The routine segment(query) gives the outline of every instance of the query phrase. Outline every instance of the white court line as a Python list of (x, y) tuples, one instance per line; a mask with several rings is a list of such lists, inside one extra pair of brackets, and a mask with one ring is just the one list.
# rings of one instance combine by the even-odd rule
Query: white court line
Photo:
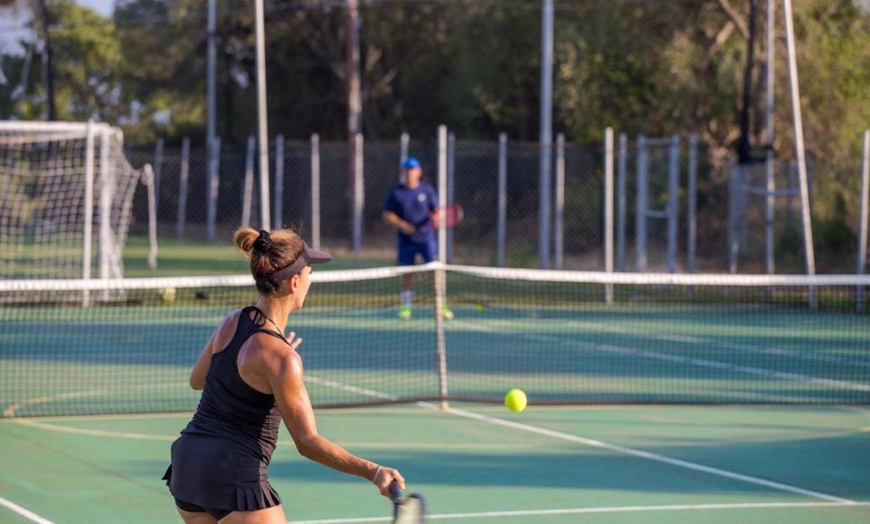
[[(462, 417), (533, 433), (633, 456), (748, 483), (847, 505), (855, 505), (855, 501), (818, 492), (750, 476), (635, 449), (555, 431), (453, 408), (449, 408), (446, 412)], [(394, 400), (395, 396), (364, 388), (342, 384), (334, 381), (307, 377), (307, 380), (327, 386), (387, 400)], [(418, 406), (437, 411), (442, 411), (438, 405), (428, 402), (417, 402)], [(133, 435), (120, 435), (129, 438)]]
[(4, 498), (0, 497), (0, 506), (3, 506), (33, 522), (39, 524), (54, 524), (53, 522), (42, 517)]
[[(809, 503), (749, 503), (681, 505), (601, 507), (555, 509), (512, 511), (499, 511), (471, 513), (434, 514), (426, 515), (426, 520), (443, 520), (461, 518), (481, 518), (485, 519), (507, 517), (584, 514), (601, 513), (625, 513), (658, 511), (662, 512), (671, 511), (695, 511), (745, 509), (761, 509), (860, 506), (866, 506), (870, 503), (857, 503), (849, 505), (833, 502), (811, 502)], [(325, 519), (302, 521), (293, 521), (292, 524), (347, 524), (385, 522), (390, 522), (392, 518), (376, 517), (358, 518)]]
[(470, 412), (449, 407), (448, 412), (467, 418), (560, 439), (650, 460), (757, 485), (847, 505), (855, 505), (855, 501), (801, 488), (729, 471), (639, 450), (564, 433)]

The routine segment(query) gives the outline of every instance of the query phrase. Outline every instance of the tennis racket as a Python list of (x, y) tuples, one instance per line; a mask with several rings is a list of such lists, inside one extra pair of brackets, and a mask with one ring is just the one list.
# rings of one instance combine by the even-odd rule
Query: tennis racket
[(464, 216), (462, 206), (457, 203), (452, 203), (445, 206), (438, 208), (434, 211), (432, 217), (434, 228), (445, 228), (449, 229), (458, 226), (462, 221)]
[(396, 482), (394, 480), (390, 485), (390, 493), (394, 506), (393, 517), (392, 524), (423, 524), (425, 519), (425, 503), (421, 494), (414, 493), (404, 497)]

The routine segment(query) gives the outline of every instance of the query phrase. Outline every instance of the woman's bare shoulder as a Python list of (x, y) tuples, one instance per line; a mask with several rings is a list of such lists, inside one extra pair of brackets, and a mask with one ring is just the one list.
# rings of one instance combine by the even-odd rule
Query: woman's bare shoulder
[(229, 314), (221, 321), (212, 338), (212, 354), (223, 352), (232, 340), (237, 329), (239, 320), (241, 314), (241, 310), (236, 310)]

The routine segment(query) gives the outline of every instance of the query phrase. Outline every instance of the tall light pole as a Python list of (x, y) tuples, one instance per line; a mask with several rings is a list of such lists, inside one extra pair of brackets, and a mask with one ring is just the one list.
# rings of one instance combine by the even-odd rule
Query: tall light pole
[(270, 219), (269, 172), (269, 166), (266, 103), (265, 47), (264, 26), (264, 0), (255, 0), (256, 36), (257, 91), (257, 109), (259, 160), (260, 190), (261, 228), (267, 230), (271, 229)]
[(216, 135), (216, 21), (216, 0), (208, 0), (207, 31), (207, 125), (206, 150), (210, 161), (213, 153), (212, 148)]
[(347, 36), (346, 45), (347, 77), (348, 88), (347, 97), (348, 112), (347, 116), (348, 148), (348, 188), (350, 207), (351, 247), (355, 255), (359, 256), (361, 248), (361, 223), (362, 219), (360, 206), (362, 189), (359, 183), (362, 177), (362, 159), (358, 157), (361, 153), (357, 143), (357, 136), (361, 131), (361, 92), (359, 44), (359, 23), (358, 0), (347, 0), (346, 27)]

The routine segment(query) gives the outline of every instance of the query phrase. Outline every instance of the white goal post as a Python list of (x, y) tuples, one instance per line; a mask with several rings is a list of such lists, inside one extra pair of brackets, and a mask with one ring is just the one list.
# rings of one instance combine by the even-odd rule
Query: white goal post
[(123, 135), (120, 129), (101, 123), (0, 121), (0, 279), (123, 278), (122, 252), (129, 226), (133, 195), (140, 173), (127, 162), (123, 148)]

